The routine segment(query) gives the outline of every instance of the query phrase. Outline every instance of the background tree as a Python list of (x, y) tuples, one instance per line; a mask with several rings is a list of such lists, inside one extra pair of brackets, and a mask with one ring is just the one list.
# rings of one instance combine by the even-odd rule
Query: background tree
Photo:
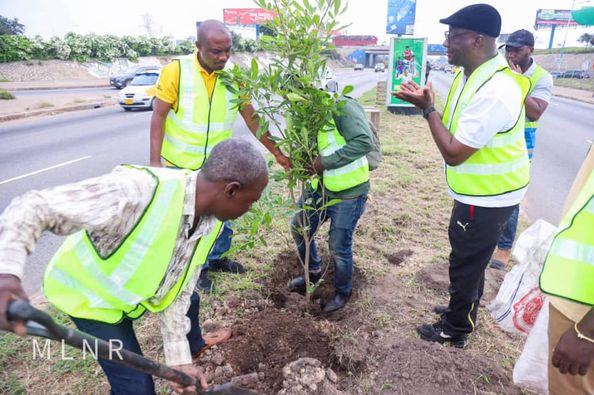
[[(261, 35), (260, 40), (262, 48), (277, 55), (267, 66), (261, 69), (254, 58), (249, 69), (234, 68), (228, 75), (222, 77), (230, 89), (239, 91), (239, 102), (250, 98), (257, 103), (257, 111), (260, 116), (260, 134), (274, 126), (273, 134), (281, 137), (273, 137), (279, 147), (291, 158), (293, 168), (287, 173), (276, 174), (277, 178), (286, 176), (293, 208), (297, 212), (297, 194), (304, 196), (311, 183), (322, 183), (322, 179), (312, 173), (312, 164), (318, 155), (317, 140), (318, 131), (332, 126), (333, 115), (342, 109), (344, 102), (339, 100), (340, 94), (326, 92), (318, 88), (320, 76), (326, 68), (327, 57), (322, 54), (334, 50), (331, 39), (332, 32), (339, 29), (337, 18), (346, 9), (339, 0), (254, 0), (258, 7), (275, 11), (276, 17), (267, 23), (269, 30), (278, 33), (273, 36)], [(309, 250), (311, 241), (309, 218), (303, 211), (298, 231), (304, 236), (306, 250), (305, 259), (301, 262), (307, 284), (309, 284)], [(308, 302), (315, 287), (308, 286), (306, 296)], [(307, 210), (314, 210), (306, 200), (302, 207)], [(346, 94), (353, 90), (352, 86), (347, 86), (341, 94)], [(323, 209), (338, 201), (329, 201)], [(286, 121), (285, 126), (280, 122), (283, 117)]]
[(594, 47), (594, 34), (584, 33), (579, 37), (577, 41), (582, 43), (586, 43), (586, 45), (593, 45)]
[(18, 22), (18, 18), (10, 19), (0, 15), (0, 35), (23, 35), (25, 30), (25, 26)]

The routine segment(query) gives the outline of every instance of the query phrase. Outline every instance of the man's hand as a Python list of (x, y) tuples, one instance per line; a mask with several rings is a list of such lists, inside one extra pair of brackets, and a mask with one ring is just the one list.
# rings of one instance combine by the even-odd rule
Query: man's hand
[(563, 334), (553, 352), (552, 361), (553, 366), (559, 369), (562, 374), (568, 373), (572, 375), (585, 375), (591, 365), (594, 358), (594, 344), (586, 340), (579, 339), (574, 328), (570, 328)]
[(9, 303), (15, 300), (21, 299), (24, 300), (29, 300), (21, 285), (21, 282), (19, 278), (10, 274), (0, 274), (0, 328), (11, 331), (20, 336), (26, 335), (26, 324), (24, 321), (8, 322), (7, 313)]
[(291, 167), (291, 162), (289, 158), (283, 154), (281, 153), (279, 153), (275, 155), (275, 159), (277, 163), (281, 166), (287, 171), (289, 171)]
[(325, 169), (324, 165), (323, 165), (319, 156), (314, 160), (314, 161), (312, 165), (313, 172), (316, 174), (322, 174)]
[[(172, 366), (172, 368), (180, 371), (196, 379), (196, 383), (200, 383), (200, 385), (203, 390), (207, 389), (207, 383), (204, 375), (202, 371), (199, 367), (192, 364), (187, 364), (185, 365)], [(194, 385), (184, 387), (178, 383), (170, 382), (170, 386), (176, 393), (183, 394), (192, 395), (196, 393), (196, 386)]]
[(508, 62), (510, 69), (519, 74), (523, 74), (521, 67), (517, 64), (515, 64), (508, 59)]
[(433, 90), (430, 81), (426, 86), (422, 88), (412, 81), (401, 83), (399, 92), (392, 92), (392, 94), (399, 99), (410, 103), (423, 110), (424, 110), (434, 105), (435, 94)]

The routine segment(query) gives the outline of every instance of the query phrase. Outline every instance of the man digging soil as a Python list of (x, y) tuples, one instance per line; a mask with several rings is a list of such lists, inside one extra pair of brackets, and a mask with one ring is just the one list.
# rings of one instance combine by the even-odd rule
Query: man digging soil
[[(268, 182), (267, 164), (261, 153), (249, 142), (232, 138), (218, 144), (199, 171), (128, 166), (119, 166), (107, 175), (71, 184), (29, 193), (13, 200), (0, 218), (0, 327), (25, 335), (24, 322), (7, 323), (7, 304), (14, 299), (28, 299), (21, 286), (26, 257), (33, 249), (43, 230), (69, 236), (49, 263), (45, 273), (43, 287), (46, 298), (57, 308), (70, 316), (79, 329), (104, 340), (117, 340), (125, 349), (142, 354), (132, 323), (147, 310), (159, 315), (164, 351), (167, 364), (196, 378), (203, 388), (207, 387), (201, 368), (192, 364), (192, 358), (205, 348), (228, 339), (232, 333), (227, 329), (202, 337), (199, 325), (199, 298), (194, 289), (200, 271), (221, 229), (222, 221), (235, 219), (244, 214), (261, 195)], [(154, 384), (151, 376), (116, 364), (110, 360), (98, 359), (110, 383), (112, 394), (155, 394)], [(172, 388), (178, 393), (194, 393), (194, 386), (184, 387), (171, 383)]]

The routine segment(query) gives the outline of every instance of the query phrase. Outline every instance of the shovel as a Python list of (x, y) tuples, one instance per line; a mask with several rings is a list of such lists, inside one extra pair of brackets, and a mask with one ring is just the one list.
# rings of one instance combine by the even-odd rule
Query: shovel
[[(184, 373), (130, 351), (123, 349), (114, 350), (111, 344), (88, 334), (55, 323), (50, 315), (33, 307), (27, 302), (23, 300), (18, 300), (10, 303), (8, 309), (8, 321), (22, 320), (26, 322), (27, 334), (29, 335), (61, 341), (73, 347), (83, 350), (83, 346), (87, 349), (96, 349), (97, 356), (136, 370), (187, 386), (195, 384), (198, 389), (196, 394), (213, 395), (257, 395), (257, 393), (235, 386), (230, 382), (212, 386), (206, 390), (201, 390), (199, 385), (194, 378)], [(114, 358), (115, 353), (118, 357)]]

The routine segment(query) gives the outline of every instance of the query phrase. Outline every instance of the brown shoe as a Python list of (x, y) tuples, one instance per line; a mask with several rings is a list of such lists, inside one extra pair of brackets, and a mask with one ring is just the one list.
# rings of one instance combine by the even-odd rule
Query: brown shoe
[(197, 353), (193, 354), (194, 359), (203, 352), (208, 349), (216, 345), (222, 344), (231, 338), (232, 332), (231, 328), (222, 328), (215, 331), (203, 335), (203, 339), (206, 345)]
[(503, 270), (506, 266), (510, 258), (511, 254), (511, 249), (507, 250), (505, 250), (497, 248), (494, 253), (489, 267), (501, 270)]

